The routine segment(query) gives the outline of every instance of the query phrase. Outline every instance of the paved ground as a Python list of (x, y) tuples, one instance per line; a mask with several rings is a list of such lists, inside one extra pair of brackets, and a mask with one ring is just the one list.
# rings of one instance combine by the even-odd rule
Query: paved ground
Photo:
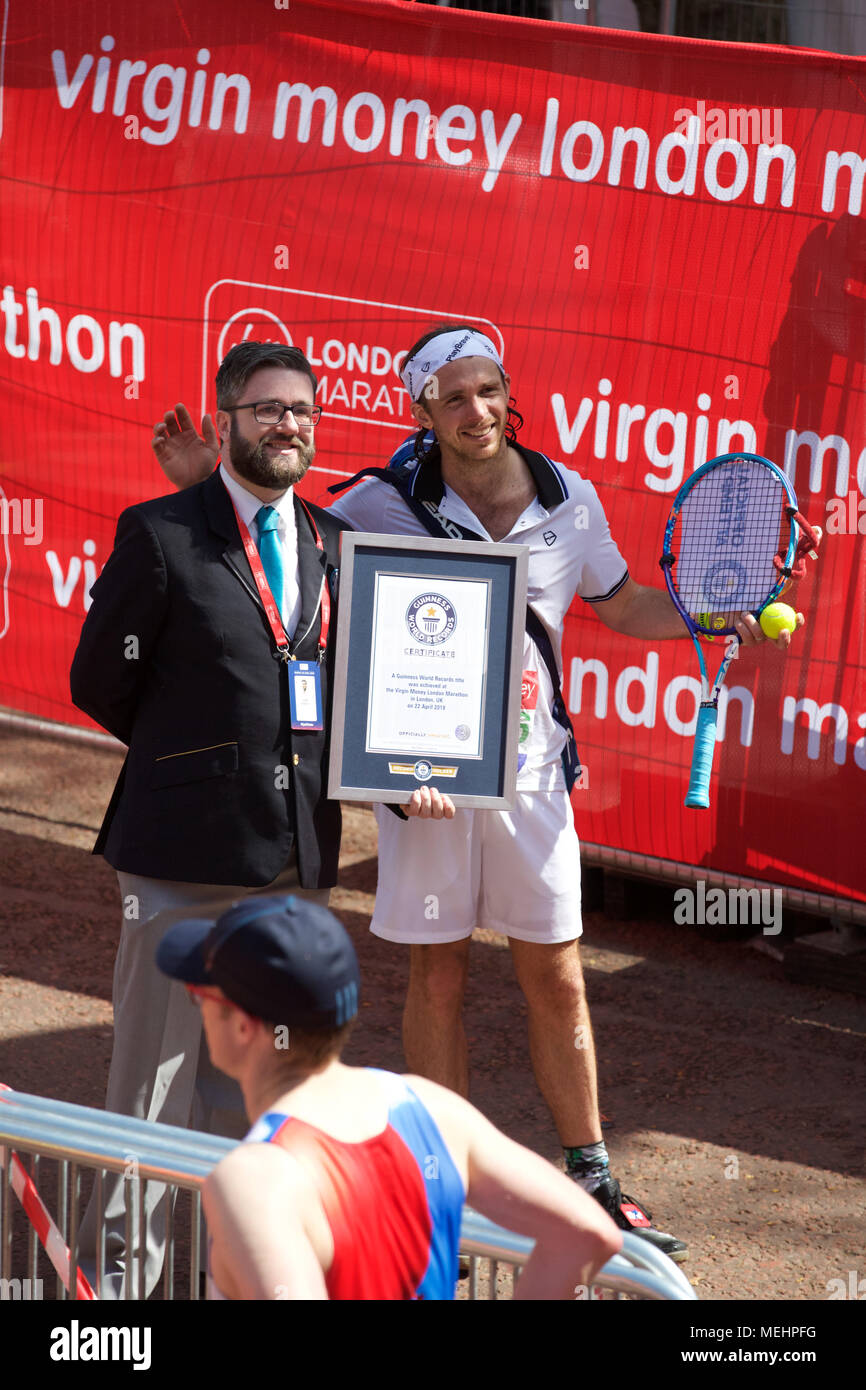
[[(659, 1224), (690, 1242), (692, 1256), (683, 1268), (703, 1299), (825, 1300), (830, 1280), (866, 1276), (864, 1244), (863, 1112), (866, 1003), (852, 996), (789, 983), (779, 963), (742, 943), (709, 941), (696, 930), (674, 926), (662, 892), (647, 893), (648, 914), (623, 922), (588, 913), (583, 949), (599, 1058), (603, 1108), (617, 1122), (607, 1135), (615, 1170), (627, 1192), (649, 1204)], [(119, 913), (114, 874), (89, 851), (121, 759), (113, 751), (12, 732), (0, 725), (0, 1079), (18, 1089), (90, 1105), (102, 1103), (111, 1045), (111, 977)], [(559, 1157), (555, 1134), (527, 1063), (525, 1013), (503, 938), (481, 933), (474, 946), (467, 1015), (473, 1063), (473, 1098), (501, 1128), (554, 1161)], [(367, 932), (375, 887), (375, 822), (367, 810), (349, 807), (340, 884), (333, 904), (358, 946), (365, 984), (363, 1017), (346, 1060), (401, 1069), (400, 1019), (406, 976), (405, 953)]]

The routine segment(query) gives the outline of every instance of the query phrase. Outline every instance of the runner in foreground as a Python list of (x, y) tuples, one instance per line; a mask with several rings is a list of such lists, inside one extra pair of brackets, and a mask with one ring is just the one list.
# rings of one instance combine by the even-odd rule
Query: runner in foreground
[(462, 1097), (424, 1078), (344, 1065), (339, 1059), (358, 1010), (360, 979), (356, 954), (347, 933), (327, 908), (290, 896), (273, 896), (235, 905), (216, 922), (186, 921), (171, 927), (158, 949), (157, 963), (167, 976), (183, 981), (200, 1004), (212, 1062), (240, 1083), (252, 1128), (245, 1142), (223, 1159), (205, 1183), (203, 1198), (209, 1233), (209, 1297), (233, 1299), (453, 1299), (457, 1279), (459, 1231), (464, 1200), (486, 1217), (537, 1241), (514, 1292), (521, 1299), (569, 1300), (622, 1245), (622, 1235), (600, 1206), (544, 1159), (505, 1137)]

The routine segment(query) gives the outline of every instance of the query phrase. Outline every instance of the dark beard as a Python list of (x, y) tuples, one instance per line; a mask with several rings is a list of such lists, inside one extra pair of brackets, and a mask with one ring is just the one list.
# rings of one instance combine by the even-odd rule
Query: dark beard
[[(238, 476), (253, 484), (267, 489), (285, 490), (302, 480), (315, 457), (315, 446), (311, 443), (306, 445), (298, 436), (270, 437), (253, 446), (239, 433), (236, 416), (232, 413), (230, 433), (230, 461)], [(291, 444), (297, 447), (298, 457), (295, 461), (267, 452), (265, 446), (272, 443)]]

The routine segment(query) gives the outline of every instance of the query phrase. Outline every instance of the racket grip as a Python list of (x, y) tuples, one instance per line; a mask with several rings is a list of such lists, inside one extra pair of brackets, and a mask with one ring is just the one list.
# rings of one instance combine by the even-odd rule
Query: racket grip
[(708, 808), (710, 803), (709, 794), (710, 781), (715, 749), (715, 737), (718, 711), (716, 705), (700, 705), (698, 712), (690, 780), (684, 806), (694, 808)]

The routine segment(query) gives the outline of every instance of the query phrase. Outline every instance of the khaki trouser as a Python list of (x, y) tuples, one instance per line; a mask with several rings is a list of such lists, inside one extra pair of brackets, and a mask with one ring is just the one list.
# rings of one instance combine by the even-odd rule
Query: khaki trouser
[[(255, 895), (289, 892), (327, 906), (330, 891), (300, 889), (294, 857), (289, 867), (269, 885), (253, 889), (237, 885), (205, 885), (159, 880), (118, 872), (124, 914), (113, 984), (114, 1042), (105, 1105), (106, 1110), (241, 1140), (249, 1127), (239, 1086), (210, 1063), (198, 1007), (189, 999), (182, 984), (163, 975), (153, 963), (157, 946), (169, 927), (188, 918), (216, 919), (236, 901)], [(107, 1175), (103, 1187), (105, 1242), (105, 1271), (99, 1282), (99, 1296), (104, 1299), (125, 1298), (125, 1216), (124, 1175)], [(144, 1204), (146, 1235), (145, 1286), (148, 1297), (159, 1281), (165, 1254), (167, 1208), (165, 1184), (150, 1182), (145, 1185)], [(97, 1288), (97, 1205), (95, 1191), (82, 1220), (79, 1235), (79, 1265)], [(132, 1260), (133, 1298), (138, 1296), (138, 1260)], [(135, 1250), (140, 1248), (137, 1210), (133, 1228)]]

